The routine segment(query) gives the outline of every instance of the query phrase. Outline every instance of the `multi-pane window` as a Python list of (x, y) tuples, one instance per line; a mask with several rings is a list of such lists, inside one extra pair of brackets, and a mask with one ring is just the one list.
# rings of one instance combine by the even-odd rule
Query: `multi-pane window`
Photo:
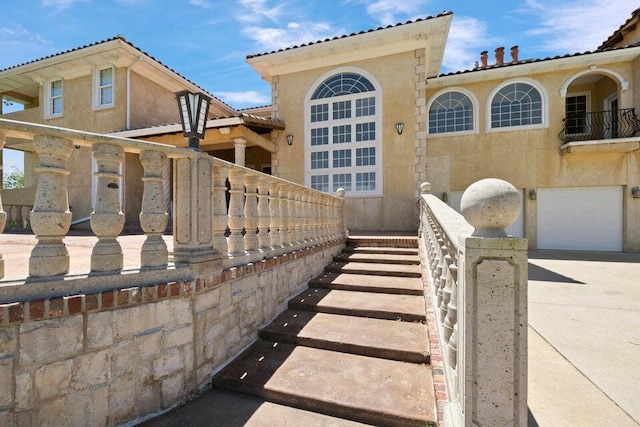
[(48, 89), (48, 109), (47, 114), (49, 117), (58, 116), (62, 115), (63, 111), (63, 83), (62, 79), (57, 79), (49, 82)]
[(582, 94), (580, 95), (567, 95), (565, 103), (565, 110), (566, 114), (565, 121), (566, 134), (577, 134), (586, 132), (588, 107), (586, 94)]
[(491, 102), (491, 128), (498, 128), (520, 126), (534, 125), (543, 123), (543, 99), (539, 90), (532, 85), (527, 83), (519, 82), (509, 84), (503, 87), (496, 93)]
[(432, 103), (429, 110), (429, 133), (432, 134), (469, 131), (474, 130), (474, 119), (473, 104), (470, 98), (461, 92), (451, 91), (439, 95)]
[(97, 94), (98, 98), (98, 107), (110, 106), (113, 105), (113, 101), (114, 77), (114, 68), (112, 67), (102, 69), (98, 70)]
[(347, 72), (336, 74), (322, 82), (314, 91), (309, 102), (307, 121), (307, 181), (312, 188), (322, 191), (334, 191), (341, 187), (352, 194), (373, 195), (381, 194), (380, 170), (381, 162), (381, 150), (377, 148), (380, 144), (380, 119), (378, 114), (380, 99), (374, 85), (368, 78), (356, 73)]

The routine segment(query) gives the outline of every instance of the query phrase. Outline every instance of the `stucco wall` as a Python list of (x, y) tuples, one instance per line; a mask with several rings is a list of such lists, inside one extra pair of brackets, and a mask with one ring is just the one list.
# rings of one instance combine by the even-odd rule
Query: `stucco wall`
[(166, 89), (134, 72), (130, 72), (130, 76), (131, 82), (130, 86), (131, 108), (130, 129), (136, 129), (156, 125), (171, 124), (180, 122), (178, 107), (174, 93)]

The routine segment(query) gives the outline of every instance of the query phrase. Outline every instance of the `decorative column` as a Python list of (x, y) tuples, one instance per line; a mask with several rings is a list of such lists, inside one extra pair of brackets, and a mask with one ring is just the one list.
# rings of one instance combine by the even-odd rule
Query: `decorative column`
[(168, 265), (168, 253), (167, 246), (162, 236), (168, 224), (169, 218), (164, 190), (164, 169), (168, 162), (165, 154), (161, 152), (145, 150), (140, 153), (140, 160), (144, 170), (143, 182), (144, 186), (141, 210), (139, 217), (141, 226), (146, 235), (146, 239), (141, 250), (141, 268), (163, 267)]
[(244, 171), (238, 168), (231, 168), (228, 177), (231, 186), (228, 219), (228, 223), (231, 234), (228, 239), (228, 249), (230, 254), (235, 255), (244, 255), (244, 240), (242, 235), (242, 231), (244, 224), (244, 220), (243, 216), (244, 212), (243, 206), (244, 190)]
[(287, 194), (288, 190), (287, 185), (281, 183), (279, 186), (279, 211), (280, 217), (279, 226), (282, 246), (290, 246), (289, 233), (289, 218), (288, 201)]
[[(4, 211), (2, 205), (1, 194), (0, 196), (0, 234), (4, 231), (6, 223), (7, 215)], [(1, 154), (6, 142), (6, 137), (4, 133), (0, 132), (0, 152)], [(2, 255), (0, 252), (0, 279), (4, 278), (4, 260)], [(2, 177), (3, 167), (2, 163), (0, 161), (0, 177)]]
[(270, 230), (269, 237), (271, 249), (282, 245), (281, 233), (279, 228), (281, 223), (280, 216), (280, 206), (279, 193), (281, 184), (277, 181), (270, 181), (269, 188), (269, 208), (270, 224), (269, 222)]
[(244, 138), (234, 138), (233, 143), (234, 141), (234, 149), (235, 151), (234, 164), (245, 167), (245, 160), (246, 146), (247, 140)]
[(98, 240), (92, 251), (91, 260), (91, 271), (97, 272), (118, 271), (123, 268), (123, 258), (122, 249), (117, 239), (124, 226), (124, 215), (121, 210), (120, 201), (120, 189), (121, 181), (120, 168), (124, 159), (124, 149), (119, 146), (104, 144), (94, 144), (93, 149), (93, 155), (97, 164), (97, 171), (95, 175), (97, 179), (97, 191), (95, 207), (90, 216), (91, 227)]
[(270, 212), (268, 192), (269, 186), (269, 178), (261, 176), (258, 181), (258, 226), (259, 230), (258, 239), (259, 248), (262, 250), (266, 250), (270, 249), (269, 227), (271, 219), (270, 216)]
[(229, 168), (218, 163), (214, 163), (213, 180), (213, 230), (214, 246), (225, 258), (228, 253), (227, 237), (225, 235), (228, 223), (227, 196), (227, 188), (226, 184)]
[(258, 209), (257, 192), (258, 176), (254, 174), (245, 174), (245, 186), (246, 190), (245, 194), (244, 217), (244, 226), (245, 230), (244, 241), (244, 250), (247, 252), (254, 252), (258, 250), (258, 236), (256, 233), (258, 226)]
[(45, 135), (36, 135), (33, 140), (35, 149), (39, 156), (40, 164), (35, 169), (38, 174), (38, 180), (33, 210), (31, 214), (32, 229), (37, 238), (38, 242), (31, 252), (29, 263), (29, 271), (31, 277), (43, 277), (68, 274), (69, 270), (69, 255), (63, 240), (70, 227), (72, 215), (69, 209), (66, 176), (70, 173), (66, 168), (66, 162), (73, 150), (73, 144), (71, 140)]

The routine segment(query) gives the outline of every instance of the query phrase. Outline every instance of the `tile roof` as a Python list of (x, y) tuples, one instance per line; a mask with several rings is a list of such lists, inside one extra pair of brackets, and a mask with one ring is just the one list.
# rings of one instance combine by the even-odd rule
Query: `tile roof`
[(606, 48), (611, 46), (613, 43), (621, 41), (623, 37), (622, 30), (630, 23), (635, 19), (636, 20), (640, 19), (640, 8), (637, 8), (631, 13), (631, 17), (625, 21), (622, 25), (597, 48), (598, 50), (602, 50)]
[(436, 15), (430, 15), (424, 18), (419, 18), (415, 20), (410, 20), (403, 23), (398, 23), (394, 25), (388, 25), (385, 27), (380, 27), (361, 31), (357, 33), (352, 33), (316, 41), (303, 44), (262, 53), (246, 55), (246, 59), (249, 59), (295, 49), (318, 44), (328, 42), (334, 40), (342, 39), (381, 30), (419, 22), (454, 14), (450, 11), (444, 11)]
[(471, 69), (440, 74), (438, 77), (444, 77), (465, 74), (487, 70), (509, 67), (526, 64), (537, 63), (566, 58), (584, 56), (606, 52), (627, 49), (640, 46), (640, 42), (637, 43), (613, 48), (608, 48), (600, 50), (580, 52), (549, 57), (534, 59), (528, 59), (515, 62), (506, 62), (501, 65), (488, 65), (486, 68), (478, 67)]
[(16, 65), (4, 69), (0, 69), (0, 72), (2, 72), (20, 67), (48, 59), (60, 56), (94, 46), (118, 40), (120, 40), (147, 56), (151, 59), (164, 67), (171, 72), (197, 87), (211, 96), (218, 102), (224, 105), (233, 111), (237, 111), (235, 109), (218, 98), (208, 92), (192, 81), (183, 76), (174, 70), (130, 42), (122, 35), (116, 35), (116, 36), (99, 41), (63, 51), (50, 55)]

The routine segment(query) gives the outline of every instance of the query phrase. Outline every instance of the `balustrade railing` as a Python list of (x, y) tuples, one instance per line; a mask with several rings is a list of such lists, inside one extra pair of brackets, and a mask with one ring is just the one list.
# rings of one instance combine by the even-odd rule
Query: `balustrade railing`
[(564, 127), (558, 136), (560, 140), (564, 142), (612, 139), (625, 138), (629, 138), (635, 136), (640, 130), (640, 121), (637, 116), (634, 108), (629, 108), (625, 109), (620, 109), (604, 111), (575, 113), (569, 114), (563, 119)]
[(430, 194), (430, 185), (424, 182), (420, 202), (420, 226), (421, 246), (426, 263), (439, 338), (447, 391), (447, 400), (444, 417), (446, 426), (498, 425), (527, 426), (527, 333), (527, 312), (526, 308), (527, 282), (527, 239), (507, 237), (503, 229), (516, 220), (519, 210), (519, 196), (517, 190), (502, 180), (482, 180), (468, 188), (461, 201), (464, 216), (456, 212), (440, 199)]
[[(69, 255), (63, 240), (69, 230), (71, 222), (67, 189), (67, 176), (70, 172), (67, 160), (75, 146), (91, 147), (97, 166), (97, 193), (95, 207), (90, 219), (91, 227), (98, 240), (91, 253), (91, 276), (96, 277), (123, 272), (122, 251), (118, 238), (124, 224), (120, 194), (123, 178), (121, 171), (125, 153), (139, 153), (144, 172), (142, 204), (139, 220), (146, 237), (140, 253), (141, 272), (167, 270), (159, 278), (176, 280), (179, 268), (169, 268), (169, 254), (162, 236), (166, 229), (169, 217), (165, 193), (167, 162), (174, 161), (173, 191), (174, 197), (173, 221), (174, 256), (175, 266), (188, 264), (191, 272), (205, 274), (212, 269), (219, 270), (264, 259), (294, 250), (344, 238), (343, 198), (326, 194), (191, 150), (136, 140), (0, 119), (0, 149), (8, 137), (32, 140), (39, 157), (37, 190), (32, 210), (26, 213), (23, 207), (11, 206), (9, 219), (29, 224), (38, 240), (29, 260), (29, 282), (49, 281), (57, 277), (62, 281), (69, 272)], [(0, 221), (6, 217), (0, 201)], [(0, 273), (3, 261), (0, 255)]]

